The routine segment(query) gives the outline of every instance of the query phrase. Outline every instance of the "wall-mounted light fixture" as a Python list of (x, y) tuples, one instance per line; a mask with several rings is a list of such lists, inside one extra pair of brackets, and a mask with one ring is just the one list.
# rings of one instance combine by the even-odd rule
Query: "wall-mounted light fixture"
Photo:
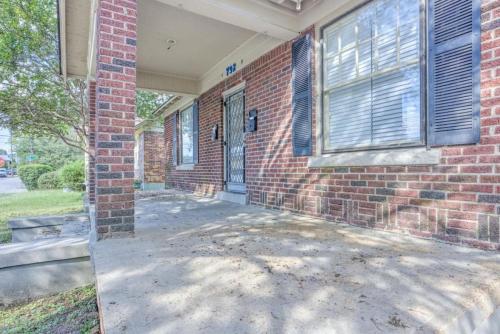
[(172, 39), (168, 39), (166, 42), (167, 51), (171, 51), (173, 49), (177, 42), (175, 41), (177, 40)]

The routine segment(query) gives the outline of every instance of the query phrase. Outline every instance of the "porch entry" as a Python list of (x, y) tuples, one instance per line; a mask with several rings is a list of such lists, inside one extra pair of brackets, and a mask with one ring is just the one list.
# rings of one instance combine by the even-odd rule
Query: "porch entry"
[(225, 190), (229, 192), (246, 193), (245, 176), (245, 150), (244, 131), (245, 123), (244, 119), (245, 103), (245, 95), (243, 89), (225, 97), (224, 103), (224, 107), (225, 112), (224, 116), (225, 122), (224, 144), (225, 148)]

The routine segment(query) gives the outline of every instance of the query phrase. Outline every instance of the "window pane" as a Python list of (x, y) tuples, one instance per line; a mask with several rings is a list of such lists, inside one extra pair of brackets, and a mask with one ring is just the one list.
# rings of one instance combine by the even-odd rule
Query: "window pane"
[(329, 137), (333, 148), (337, 149), (362, 145), (369, 145), (371, 142), (371, 104), (370, 79), (356, 84), (332, 91), (328, 98), (330, 113), (329, 121), (330, 129)]
[(376, 4), (375, 31), (374, 47), (373, 49), (375, 61), (377, 71), (381, 71), (397, 65), (398, 58), (397, 55), (398, 50), (397, 35), (398, 26), (397, 7), (397, 0), (392, 0), (390, 1), (378, 1)]
[(355, 46), (356, 38), (355, 30), (356, 28), (356, 22), (351, 21), (349, 22), (345, 22), (343, 26), (340, 29), (340, 44), (341, 50), (343, 50), (354, 47)]
[(376, 0), (325, 29), (325, 63), (324, 88), (327, 103), (325, 119), (328, 123), (326, 147), (330, 149), (338, 149), (389, 144), (411, 143), (420, 141), (421, 110), (420, 95), (420, 66), (419, 62), (420, 50), (419, 30), (420, 14), (419, 2), (414, 0)]
[(338, 32), (336, 31), (325, 32), (326, 46), (327, 44), (326, 54), (327, 56), (331, 56), (337, 54), (338, 52)]
[(419, 66), (408, 67), (373, 79), (372, 104), (373, 130), (373, 144), (379, 144), (391, 142), (396, 142), (415, 141), (420, 139), (420, 89)]
[(193, 111), (192, 106), (187, 109), (181, 112), (181, 137), (182, 147), (181, 151), (182, 157), (182, 163), (193, 163)]

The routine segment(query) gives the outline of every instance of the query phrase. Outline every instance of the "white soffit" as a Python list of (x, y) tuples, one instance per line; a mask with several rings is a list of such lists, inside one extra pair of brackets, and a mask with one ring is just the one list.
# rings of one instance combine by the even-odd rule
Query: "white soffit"
[(293, 38), (298, 34), (295, 15), (284, 8), (273, 8), (269, 6), (264, 6), (254, 0), (155, 0), (165, 4), (182, 9), (189, 12), (210, 18), (259, 33), (266, 34), (282, 40), (288, 40)]
[(65, 26), (61, 28), (61, 34), (65, 33), (65, 38), (60, 41), (66, 43), (64, 47), (66, 55), (62, 55), (65, 59), (65, 66), (68, 76), (87, 77), (87, 62), (90, 20), (91, 16), (91, 0), (64, 0), (64, 18)]

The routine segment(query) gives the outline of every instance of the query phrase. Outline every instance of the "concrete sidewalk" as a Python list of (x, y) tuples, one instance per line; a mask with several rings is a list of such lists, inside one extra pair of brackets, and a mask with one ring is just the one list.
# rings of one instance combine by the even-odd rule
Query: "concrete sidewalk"
[(26, 192), (26, 188), (18, 176), (16, 176), (12, 177), (0, 178), (0, 195), (3, 194), (9, 194), (13, 193)]
[(107, 240), (95, 244), (94, 255), (98, 291), (106, 334), (117, 333), (347, 333), (429, 332), (441, 331), (453, 333), (470, 332), (482, 324), (500, 303), (500, 254), (455, 246), (383, 232), (330, 223), (268, 210), (205, 199), (182, 197), (138, 200), (136, 204), (136, 238)]

